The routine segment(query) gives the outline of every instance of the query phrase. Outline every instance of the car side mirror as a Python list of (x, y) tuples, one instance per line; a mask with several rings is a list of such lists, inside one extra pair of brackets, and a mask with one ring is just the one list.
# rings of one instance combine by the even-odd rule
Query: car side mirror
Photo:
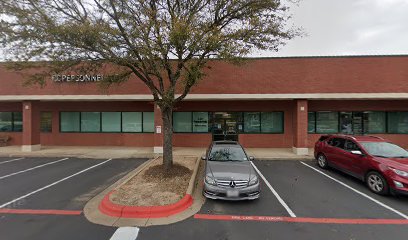
[(202, 157), (201, 155), (201, 160), (206, 160), (206, 156), (204, 154)]
[(351, 153), (357, 155), (361, 155), (362, 157), (363, 153), (361, 151), (357, 150), (352, 150)]
[(252, 161), (256, 159), (252, 156), (249, 156), (249, 160)]

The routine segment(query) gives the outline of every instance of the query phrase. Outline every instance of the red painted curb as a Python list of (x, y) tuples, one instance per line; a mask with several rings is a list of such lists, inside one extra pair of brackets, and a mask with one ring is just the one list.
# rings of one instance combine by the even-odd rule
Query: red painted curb
[(303, 223), (326, 224), (350, 224), (357, 225), (361, 224), (372, 225), (408, 225), (408, 219), (361, 219), (323, 218), (292, 217), (270, 216), (249, 216), (227, 215), (221, 215), (199, 214), (195, 214), (194, 217), (196, 219), (213, 220), (226, 221), (248, 221), (271, 222), (276, 222), (299, 223)]
[(186, 194), (181, 200), (176, 203), (168, 205), (162, 206), (128, 206), (116, 204), (110, 201), (110, 195), (115, 191), (112, 191), (105, 196), (99, 206), (99, 210), (103, 213), (107, 215), (116, 217), (133, 218), (156, 218), (167, 217), (178, 213), (183, 211), (192, 205), (193, 199), (190, 194)]
[(29, 209), (0, 209), (0, 213), (5, 214), (19, 214), (38, 215), (81, 215), (82, 213), (82, 211), (69, 210), (57, 210)]

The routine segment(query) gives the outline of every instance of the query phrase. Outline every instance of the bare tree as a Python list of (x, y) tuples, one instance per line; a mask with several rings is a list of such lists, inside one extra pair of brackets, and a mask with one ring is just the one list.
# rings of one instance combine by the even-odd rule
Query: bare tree
[[(172, 166), (172, 114), (174, 105), (183, 100), (192, 88), (203, 76), (206, 65), (211, 58), (219, 58), (230, 61), (242, 59), (254, 50), (276, 50), (288, 40), (299, 34), (298, 30), (288, 26), (288, 8), (279, 0), (90, 0), (0, 0), (0, 42), (6, 50), (8, 60), (14, 60), (13, 68), (20, 71), (29, 68), (38, 68), (26, 81), (45, 85), (48, 75), (70, 71), (89, 71), (107, 64), (117, 66), (116, 71), (104, 76), (103, 84), (107, 86), (125, 81), (133, 74), (149, 88), (155, 102), (161, 109), (163, 122), (164, 144), (164, 164), (167, 170)], [(47, 60), (47, 68), (35, 62), (37, 60)]]

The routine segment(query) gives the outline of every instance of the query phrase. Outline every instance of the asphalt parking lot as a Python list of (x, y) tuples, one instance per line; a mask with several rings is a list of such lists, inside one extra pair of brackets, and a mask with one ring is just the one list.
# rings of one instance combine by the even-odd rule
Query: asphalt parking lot
[(249, 239), (404, 239), (408, 233), (406, 216), (408, 212), (408, 197), (384, 197), (375, 195), (368, 190), (364, 184), (335, 170), (320, 171), (314, 161), (254, 161), (255, 165), (270, 184), (276, 194), (263, 181), (261, 198), (255, 201), (241, 202), (228, 202), (212, 200), (207, 200), (199, 213), (193, 218), (171, 225), (145, 228), (140, 230), (138, 239), (191, 239), (194, 235), (194, 239), (236, 239), (240, 240)]
[[(254, 201), (234, 202), (207, 200), (199, 212), (194, 216), (184, 221), (169, 225), (148, 227), (139, 229), (137, 239), (149, 240), (154, 239), (251, 239), (405, 239), (408, 232), (408, 197), (384, 197), (373, 194), (362, 183), (335, 170), (320, 170), (313, 161), (254, 161), (255, 165), (267, 181), (262, 181), (262, 194), (260, 199)], [(116, 239), (112, 237), (118, 229), (96, 225), (88, 222), (82, 214), (82, 210), (87, 201), (146, 160), (142, 159), (117, 159), (109, 161), (103, 159), (97, 160), (68, 158), (28, 158), (14, 161), (10, 158), (0, 158), (0, 239), (10, 240), (19, 239)], [(39, 213), (38, 210), (51, 210), (50, 214)], [(120, 240), (136, 239), (129, 237)]]
[(97, 225), (88, 222), (82, 212), (83, 208), (88, 201), (96, 195), (144, 162), (147, 159), (91, 159), (61, 158), (0, 158), (0, 240), (45, 239), (109, 239), (115, 232), (116, 228)]

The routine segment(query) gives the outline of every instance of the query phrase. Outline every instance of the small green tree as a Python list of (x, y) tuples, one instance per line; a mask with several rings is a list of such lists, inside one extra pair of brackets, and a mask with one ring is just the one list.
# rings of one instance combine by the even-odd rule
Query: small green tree
[[(106, 64), (117, 66), (116, 70), (105, 76), (102, 85), (107, 86), (125, 81), (133, 74), (149, 88), (155, 102), (161, 109), (163, 123), (164, 147), (164, 164), (167, 170), (172, 166), (172, 114), (174, 105), (183, 100), (192, 88), (203, 76), (203, 72), (209, 59), (218, 58), (229, 60), (240, 60), (254, 50), (276, 50), (288, 40), (299, 34), (297, 29), (287, 27), (288, 9), (280, 0), (106, 0), (0, 0), (0, 42), (6, 50), (8, 60), (14, 60), (13, 68), (20, 71), (29, 68), (39, 69), (27, 79), (32, 83), (45, 84), (48, 77), (52, 74), (58, 74), (71, 71), (90, 71)], [(47, 68), (40, 64), (32, 64), (37, 60), (47, 60)]]

